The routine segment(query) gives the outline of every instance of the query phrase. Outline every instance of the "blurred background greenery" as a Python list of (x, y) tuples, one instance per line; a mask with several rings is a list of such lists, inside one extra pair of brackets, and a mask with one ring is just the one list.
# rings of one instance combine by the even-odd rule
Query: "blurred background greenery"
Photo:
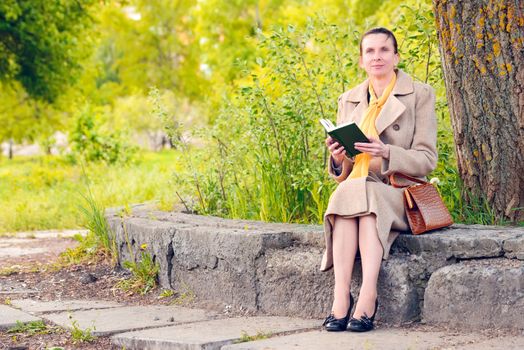
[[(457, 170), (431, 1), (327, 0), (200, 0), (104, 1), (80, 0), (70, 4), (59, 0), (7, 1), (0, 3), (0, 106), (0, 140), (4, 154), (0, 159), (0, 232), (77, 227), (85, 224), (77, 205), (89, 181), (94, 197), (106, 207), (156, 200), (160, 209), (169, 210), (175, 207), (202, 214), (285, 222), (320, 223), (335, 182), (327, 177), (324, 133), (317, 120), (321, 117), (336, 120), (337, 96), (366, 78), (358, 66), (358, 42), (363, 31), (375, 26), (385, 26), (396, 32), (402, 61), (400, 67), (420, 81), (431, 84), (437, 93), (439, 164), (431, 176), (439, 179), (438, 187), (456, 222), (501, 224), (481, 198), (471, 206), (462, 202), (463, 190)], [(34, 155), (20, 155), (32, 145), (39, 145)]]

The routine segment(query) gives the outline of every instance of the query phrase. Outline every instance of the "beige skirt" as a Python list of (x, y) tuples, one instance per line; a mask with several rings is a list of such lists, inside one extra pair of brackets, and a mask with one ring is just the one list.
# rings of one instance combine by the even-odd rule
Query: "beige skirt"
[(399, 231), (407, 231), (409, 228), (404, 210), (403, 195), (403, 189), (395, 188), (382, 182), (379, 177), (372, 173), (367, 178), (347, 179), (339, 184), (331, 196), (328, 205), (324, 218), (324, 229), (326, 248), (322, 260), (320, 269), (323, 271), (330, 269), (333, 265), (332, 246), (332, 234), (335, 215), (350, 218), (368, 215), (372, 213), (376, 215), (378, 237), (383, 247), (383, 259), (387, 259), (392, 244), (398, 235)]

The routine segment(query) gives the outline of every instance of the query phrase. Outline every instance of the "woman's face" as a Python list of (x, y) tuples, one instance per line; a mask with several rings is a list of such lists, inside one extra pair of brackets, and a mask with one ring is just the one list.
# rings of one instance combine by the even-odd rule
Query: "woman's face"
[(387, 76), (392, 72), (399, 61), (399, 55), (394, 50), (393, 42), (388, 35), (380, 33), (375, 34), (370, 34), (365, 37), (362, 42), (362, 53), (359, 60), (360, 67), (364, 69), (370, 77), (374, 77), (378, 78)]

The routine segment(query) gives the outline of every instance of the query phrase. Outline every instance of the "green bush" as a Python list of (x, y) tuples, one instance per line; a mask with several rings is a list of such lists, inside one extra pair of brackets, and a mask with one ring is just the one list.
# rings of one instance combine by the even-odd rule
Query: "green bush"
[(109, 164), (113, 164), (118, 162), (123, 163), (129, 161), (136, 151), (136, 147), (131, 145), (126, 141), (125, 136), (121, 131), (117, 130), (108, 131), (101, 127), (100, 117), (98, 117), (91, 107), (87, 106), (79, 113), (76, 124), (71, 134), (71, 141), (72, 153), (69, 159), (74, 162), (81, 160), (88, 162), (103, 161)]

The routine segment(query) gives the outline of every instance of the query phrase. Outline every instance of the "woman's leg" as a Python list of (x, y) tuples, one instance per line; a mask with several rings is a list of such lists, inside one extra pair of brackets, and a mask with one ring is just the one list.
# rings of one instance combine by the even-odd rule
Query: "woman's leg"
[(375, 301), (377, 297), (377, 283), (383, 255), (383, 248), (379, 240), (376, 225), (376, 217), (373, 213), (359, 218), (359, 244), (362, 266), (362, 284), (358, 300), (353, 317), (358, 319), (366, 313), (369, 318), (373, 315), (375, 307)]
[(358, 227), (356, 218), (344, 218), (335, 214), (333, 233), (333, 259), (335, 280), (334, 299), (332, 310), (335, 318), (342, 318), (346, 316), (349, 306), (349, 299), (350, 285), (355, 258), (358, 245)]

